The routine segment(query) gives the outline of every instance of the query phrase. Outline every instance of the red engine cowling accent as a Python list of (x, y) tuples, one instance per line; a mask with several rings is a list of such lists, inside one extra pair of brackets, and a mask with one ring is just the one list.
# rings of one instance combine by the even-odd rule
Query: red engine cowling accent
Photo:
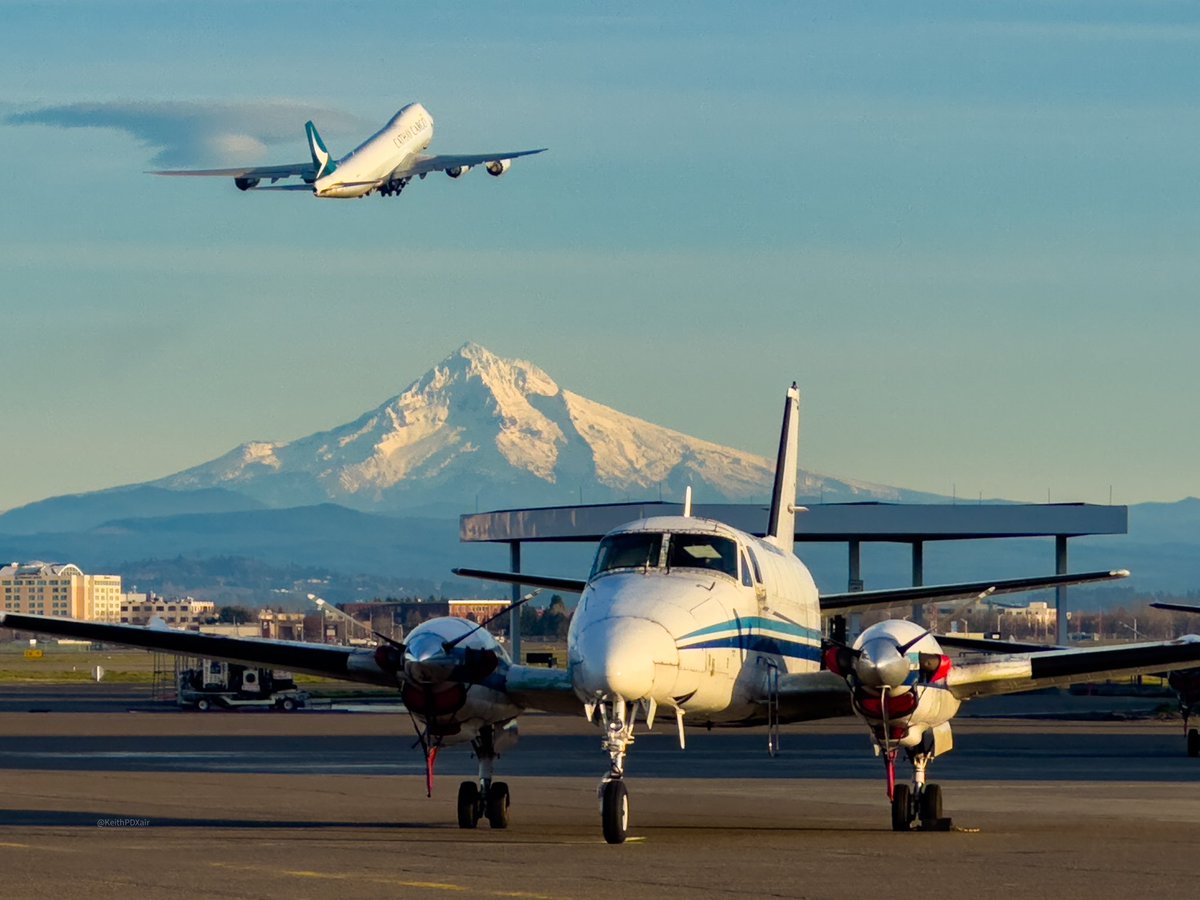
[(461, 683), (452, 683), (448, 686), (432, 692), (417, 685), (407, 684), (401, 689), (401, 696), (406, 707), (412, 712), (428, 720), (455, 712), (466, 703), (466, 688)]
[(837, 646), (831, 646), (826, 648), (823, 654), (823, 658), (826, 669), (841, 677), (845, 677), (850, 671), (849, 667), (843, 666), (845, 654), (844, 648)]
[[(919, 702), (919, 696), (915, 690), (910, 690), (906, 692), (888, 695), (886, 716), (889, 721), (899, 719), (909, 715), (915, 710)], [(871, 719), (882, 720), (884, 716), (884, 708), (882, 694), (869, 693), (865, 691), (858, 691), (854, 696), (854, 704), (864, 716)]]
[(374, 652), (374, 660), (382, 671), (395, 673), (404, 668), (404, 651), (388, 644), (381, 644)]

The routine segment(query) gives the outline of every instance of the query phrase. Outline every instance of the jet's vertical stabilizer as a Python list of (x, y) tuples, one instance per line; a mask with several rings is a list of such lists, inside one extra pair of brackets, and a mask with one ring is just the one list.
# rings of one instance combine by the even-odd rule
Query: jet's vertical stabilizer
[(309, 120), (306, 124), (306, 131), (313, 163), (316, 168), (316, 178), (318, 179), (333, 172), (337, 166), (324, 144), (313, 122)]
[(775, 478), (766, 537), (768, 541), (786, 552), (791, 552), (794, 545), (798, 454), (799, 392), (795, 382), (787, 392), (776, 465)]

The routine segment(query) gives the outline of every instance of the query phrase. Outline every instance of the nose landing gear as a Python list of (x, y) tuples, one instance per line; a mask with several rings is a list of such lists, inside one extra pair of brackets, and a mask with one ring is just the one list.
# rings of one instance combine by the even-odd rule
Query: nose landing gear
[(611, 700), (599, 703), (601, 724), (605, 731), (601, 746), (609, 755), (609, 771), (599, 784), (598, 793), (604, 838), (609, 844), (620, 844), (626, 840), (629, 818), (629, 806), (628, 791), (623, 781), (623, 765), (628, 748), (634, 741), (633, 730), (637, 706), (629, 706), (624, 699)]

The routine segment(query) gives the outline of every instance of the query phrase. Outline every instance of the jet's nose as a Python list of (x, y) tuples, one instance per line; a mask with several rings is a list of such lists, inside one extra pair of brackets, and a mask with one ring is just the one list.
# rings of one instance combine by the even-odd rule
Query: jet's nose
[(609, 697), (637, 700), (668, 692), (673, 683), (674, 670), (678, 664), (678, 655), (674, 640), (660, 623), (647, 619), (622, 617), (601, 620), (589, 625), (578, 635), (572, 655), (572, 669), (573, 683), (578, 693), (586, 698)]

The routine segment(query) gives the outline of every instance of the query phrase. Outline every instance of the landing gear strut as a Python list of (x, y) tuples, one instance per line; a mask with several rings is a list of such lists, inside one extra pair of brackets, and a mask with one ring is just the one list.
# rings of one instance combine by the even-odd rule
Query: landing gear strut
[(609, 844), (620, 844), (626, 840), (629, 817), (628, 791), (623, 781), (623, 766), (628, 747), (634, 742), (633, 729), (637, 706), (629, 706), (624, 699), (599, 703), (599, 713), (604, 731), (602, 747), (609, 755), (609, 771), (599, 784), (598, 793), (604, 838)]
[(909, 756), (914, 768), (913, 785), (894, 784), (895, 749), (885, 754), (890, 792), (892, 831), (910, 831), (916, 822), (918, 830), (929, 831), (949, 831), (953, 820), (942, 816), (942, 797), (940, 785), (926, 782), (926, 769), (933, 756), (926, 752), (910, 752)]
[(482, 818), (487, 817), (490, 827), (501, 830), (509, 825), (510, 792), (506, 782), (493, 781), (494, 762), (497, 756), (495, 748), (495, 731), (493, 725), (482, 729), (471, 744), (479, 763), (479, 773), (477, 782), (465, 781), (460, 784), (457, 803), (457, 815), (459, 828), (474, 829)]

